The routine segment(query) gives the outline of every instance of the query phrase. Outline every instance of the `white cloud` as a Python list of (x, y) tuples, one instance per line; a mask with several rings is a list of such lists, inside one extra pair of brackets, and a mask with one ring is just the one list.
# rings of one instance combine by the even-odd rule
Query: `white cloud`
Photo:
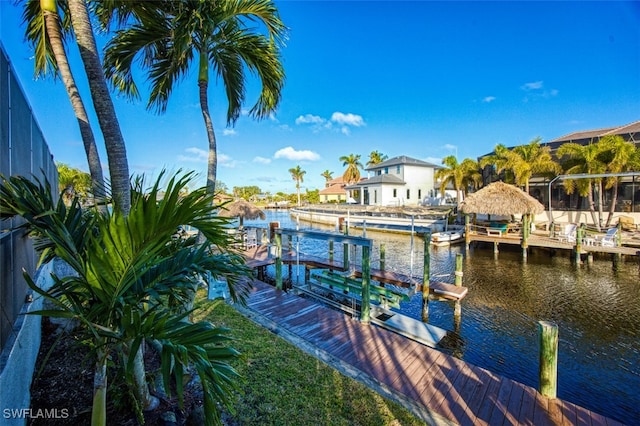
[(234, 129), (224, 129), (223, 131), (223, 135), (226, 136), (234, 136), (238, 134), (236, 130)]
[(350, 129), (346, 126), (342, 126), (340, 130), (341, 133), (345, 135), (350, 135)]
[(457, 150), (457, 146), (450, 144), (446, 144), (442, 147), (445, 148), (447, 150)]
[(355, 114), (350, 113), (334, 112), (331, 117), (331, 121), (335, 122), (339, 124), (348, 125), (358, 127), (364, 126), (365, 124), (362, 116)]
[(253, 160), (254, 163), (265, 164), (270, 164), (272, 159), (263, 157), (257, 156), (256, 156)]
[(310, 114), (307, 114), (303, 116), (302, 115), (298, 117), (295, 121), (296, 124), (321, 124), (325, 122), (326, 120), (318, 116)]
[(537, 82), (533, 82), (525, 83), (521, 88), (526, 91), (537, 90), (544, 88), (543, 87), (543, 81), (535, 81)]
[(484, 98), (483, 98), (482, 102), (485, 103), (489, 103), (494, 101), (495, 99), (496, 101), (496, 97), (492, 96), (488, 96)]
[(274, 154), (274, 158), (278, 159), (281, 158), (292, 160), (301, 161), (316, 161), (320, 159), (320, 155), (312, 151), (308, 150), (304, 150), (296, 151), (293, 147), (289, 146), (290, 147), (283, 148), (279, 150)]
[(227, 155), (222, 153), (218, 153), (217, 158), (217, 162), (219, 166), (229, 168), (234, 168), (238, 165), (238, 161)]
[(557, 96), (559, 92), (557, 89), (545, 89), (544, 86), (543, 81), (538, 81), (534, 82), (526, 83), (520, 88), (528, 93), (524, 99), (524, 102), (528, 102), (529, 100), (533, 100), (542, 98), (545, 99)]
[(184, 150), (191, 155), (178, 155), (178, 160), (183, 162), (187, 162), (206, 163), (208, 158), (208, 151), (204, 150), (194, 147), (189, 147)]

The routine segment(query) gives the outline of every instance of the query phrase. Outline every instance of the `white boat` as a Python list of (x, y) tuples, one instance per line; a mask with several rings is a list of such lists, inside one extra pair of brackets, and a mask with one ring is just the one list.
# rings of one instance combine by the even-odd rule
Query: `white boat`
[(431, 244), (437, 246), (445, 246), (461, 242), (464, 240), (464, 230), (460, 229), (451, 229), (444, 231), (431, 234)]

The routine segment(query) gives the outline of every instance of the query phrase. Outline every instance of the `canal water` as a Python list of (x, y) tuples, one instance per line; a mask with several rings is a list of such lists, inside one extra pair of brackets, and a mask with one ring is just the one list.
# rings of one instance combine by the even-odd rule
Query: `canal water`
[[(622, 262), (615, 266), (609, 258), (597, 259), (591, 264), (576, 266), (567, 254), (558, 253), (554, 256), (543, 250), (532, 251), (524, 262), (519, 248), (508, 249), (504, 244), (496, 257), (492, 248), (473, 248), (466, 254), (462, 244), (429, 249), (431, 279), (453, 283), (456, 253), (464, 254), (464, 270), (463, 285), (470, 289), (462, 304), (461, 324), (454, 324), (452, 302), (431, 302), (429, 306), (429, 323), (453, 332), (453, 336), (439, 349), (478, 366), (536, 388), (538, 384), (538, 354), (537, 323), (541, 320), (555, 321), (559, 329), (558, 397), (630, 425), (640, 424), (640, 268), (637, 261)], [(378, 267), (380, 243), (385, 243), (386, 269), (422, 278), (423, 238), (407, 236), (369, 231), (366, 236), (373, 239), (372, 267)], [(268, 211), (266, 220), (245, 221), (245, 226), (265, 226), (275, 220), (284, 228), (334, 230), (329, 226), (293, 221), (287, 211)], [(294, 239), (293, 244), (301, 253), (327, 256), (327, 242)], [(417, 319), (421, 319), (421, 294), (416, 294), (410, 301), (401, 305), (400, 312)], [(303, 279), (304, 274), (294, 272), (292, 279)], [(342, 259), (340, 247), (336, 247), (335, 258)], [(352, 230), (351, 235), (363, 235), (361, 230)]]

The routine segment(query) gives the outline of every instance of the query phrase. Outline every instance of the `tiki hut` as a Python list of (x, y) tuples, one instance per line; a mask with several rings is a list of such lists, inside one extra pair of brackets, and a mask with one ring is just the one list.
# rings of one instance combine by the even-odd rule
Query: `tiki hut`
[(536, 199), (517, 187), (503, 182), (494, 182), (476, 192), (469, 195), (464, 201), (460, 203), (460, 210), (466, 214), (482, 214), (506, 216), (511, 216), (519, 214), (537, 214), (541, 213), (545, 210), (543, 205)]
[(228, 204), (223, 205), (219, 211), (218, 215), (222, 217), (231, 217), (229, 218), (238, 217), (239, 219), (239, 227), (243, 228), (243, 221), (245, 218), (249, 220), (262, 219), (266, 219), (265, 213), (260, 209), (251, 203), (243, 199), (239, 199)]

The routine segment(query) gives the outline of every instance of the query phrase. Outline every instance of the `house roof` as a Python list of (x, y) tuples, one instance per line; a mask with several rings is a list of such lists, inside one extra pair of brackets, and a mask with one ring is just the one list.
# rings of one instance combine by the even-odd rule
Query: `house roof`
[(549, 143), (573, 141), (578, 140), (598, 138), (609, 135), (616, 135), (640, 132), (640, 120), (635, 122), (621, 126), (590, 130), (578, 131), (562, 136), (549, 142)]
[(406, 156), (397, 156), (367, 168), (364, 170), (372, 170), (399, 165), (411, 165), (425, 167), (440, 168), (442, 167), (431, 163)]
[(383, 174), (379, 175), (376, 175), (370, 178), (362, 180), (359, 183), (345, 187), (348, 189), (355, 189), (363, 186), (375, 184), (390, 184), (403, 185), (406, 183), (396, 175), (388, 174)]
[(320, 196), (321, 195), (334, 195), (332, 194), (339, 195), (337, 194), (342, 195), (346, 194), (346, 192), (344, 188), (344, 184), (340, 183), (336, 184), (334, 184), (327, 187), (319, 191)]

